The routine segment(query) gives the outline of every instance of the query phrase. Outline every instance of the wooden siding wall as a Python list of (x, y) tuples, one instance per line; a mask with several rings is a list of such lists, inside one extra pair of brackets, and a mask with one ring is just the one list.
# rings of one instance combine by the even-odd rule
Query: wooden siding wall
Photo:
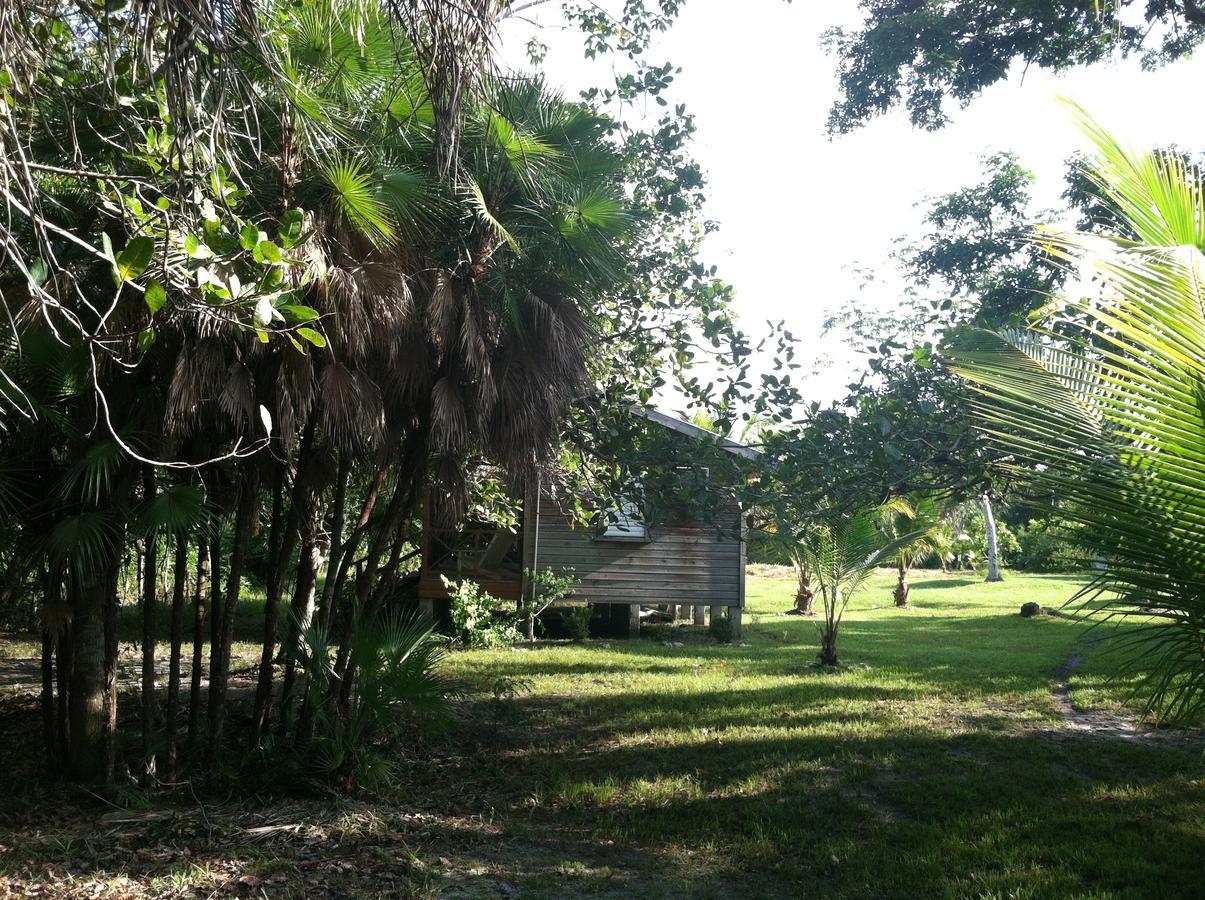
[(743, 543), (737, 536), (739, 516), (734, 508), (717, 526), (700, 523), (650, 527), (648, 542), (595, 540), (584, 528), (574, 529), (554, 498), (540, 496), (538, 537), (533, 541), (537, 568), (572, 568), (579, 583), (573, 595), (578, 599), (600, 603), (660, 605), (675, 604), (734, 607), (743, 605)]

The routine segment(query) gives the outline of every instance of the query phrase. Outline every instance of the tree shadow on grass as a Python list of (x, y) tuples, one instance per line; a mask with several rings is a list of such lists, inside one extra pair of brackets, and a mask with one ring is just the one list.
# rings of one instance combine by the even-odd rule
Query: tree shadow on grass
[[(794, 893), (855, 896), (1008, 895), (1143, 894), (1146, 885), (1160, 884), (1164, 896), (1195, 896), (1205, 867), (1199, 851), (1205, 840), (1205, 766), (1197, 753), (1065, 732), (1053, 725), (1022, 731), (1007, 714), (974, 723), (965, 733), (939, 734), (897, 724), (891, 708), (916, 699), (907, 689), (876, 698), (876, 690), (832, 685), (824, 707), (788, 688), (736, 689), (686, 701), (653, 692), (566, 702), (559, 718), (576, 723), (572, 730), (527, 732), (530, 739), (510, 753), (490, 755), (495, 790), (512, 793), (512, 807), (522, 807), (523, 828), (611, 840), (696, 869), (674, 876), (721, 888), (747, 878), (750, 894), (785, 896)], [(881, 712), (845, 705), (882, 702)], [(798, 714), (783, 718), (802, 699), (806, 704)], [(450, 770), (462, 775), (472, 756)], [(1149, 854), (1150, 840), (1168, 853)]]
[[(843, 734), (818, 735), (786, 730), (776, 736), (729, 738), (711, 733), (683, 743), (584, 745), (576, 755), (560, 743), (532, 743), (519, 755), (489, 751), (415, 757), (392, 799), (210, 810), (215, 828), (194, 840), (179, 822), (134, 821), (112, 829), (79, 819), (74, 826), (87, 840), (73, 856), (47, 834), (18, 852), (20, 865), (53, 865), (58, 873), (87, 881), (124, 872), (143, 886), (184, 864), (219, 873), (218, 894), (242, 890), (281, 872), (278, 888), (369, 896), (405, 896), (421, 885), (444, 896), (840, 897), (1149, 895), (1153, 885), (1163, 897), (1197, 897), (1205, 867), (1201, 854), (1205, 792), (1200, 757), (1077, 736), (877, 733), (848, 718)], [(262, 822), (282, 829), (264, 838)], [(316, 872), (326, 873), (318, 884), (304, 881)]]
[[(135, 821), (111, 832), (95, 824), (102, 809), (84, 810), (22, 849), (0, 861), (0, 871), (53, 865), (57, 876), (101, 880), (121, 871), (145, 887), (185, 865), (216, 872), (218, 894), (249, 890), (281, 873), (280, 890), (372, 896), (440, 891), (446, 896), (850, 897), (1135, 895), (1196, 896), (1205, 874), (1205, 767), (1199, 754), (1062, 731), (1055, 723), (993, 706), (1009, 696), (1048, 690), (1059, 653), (1082, 633), (1073, 623), (984, 617), (854, 620), (844, 627), (846, 659), (871, 668), (834, 673), (799, 667), (813, 654), (814, 627), (790, 622), (784, 641), (753, 631), (754, 648), (626, 643), (582, 660), (540, 651), (497, 656), (491, 667), (528, 677), (571, 675), (571, 685), (652, 671), (665, 676), (647, 687), (519, 696), (515, 721), (483, 735), (478, 707), (468, 707), (460, 731), (407, 749), (395, 793), (360, 803), (369, 824), (361, 834), (342, 823), (341, 801), (310, 802), (302, 812), (282, 811), (279, 798), (244, 805), (206, 834)], [(252, 829), (264, 822), (299, 826), (268, 839)], [(84, 852), (65, 852), (69, 839), (76, 832)], [(959, 698), (984, 701), (975, 710)]]
[[(909, 678), (924, 690), (967, 697), (1049, 690), (1056, 669), (1088, 628), (1084, 624), (1065, 619), (1024, 619), (1018, 616), (989, 615), (954, 618), (896, 616), (888, 618), (851, 620), (841, 625), (841, 662), (866, 670), (852, 673), (862, 680)], [(698, 643), (673, 648), (649, 641), (616, 641), (592, 659), (538, 651), (509, 655), (500, 661), (508, 675), (524, 678), (573, 676), (603, 682), (620, 675), (660, 674), (682, 676), (681, 682), (666, 691), (676, 698), (692, 689), (692, 678), (720, 674), (729, 677), (789, 677), (803, 683), (816, 683), (831, 691), (835, 679), (846, 675), (807, 668), (815, 660), (818, 645), (815, 620), (785, 618), (750, 626), (746, 634), (753, 647)]]

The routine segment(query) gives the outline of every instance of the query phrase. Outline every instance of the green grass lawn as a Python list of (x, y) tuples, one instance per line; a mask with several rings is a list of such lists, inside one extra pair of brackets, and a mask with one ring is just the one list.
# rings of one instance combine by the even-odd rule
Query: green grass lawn
[[(600, 641), (452, 654), (447, 669), (471, 688), (451, 732), (419, 741), (399, 762), (397, 787), (369, 798), (290, 800), (269, 797), (206, 811), (205, 840), (179, 838), (180, 826), (121, 825), (129, 846), (163, 851), (149, 862), (93, 835), (85, 838), (91, 861), (58, 862), (85, 886), (99, 879), (134, 894), (185, 896), (234, 893), (240, 876), (269, 896), (317, 896), (336, 889), (359, 896), (554, 897), (1200, 897), (1205, 890), (1205, 764), (1189, 738), (1126, 739), (1069, 728), (1052, 694), (1058, 670), (1072, 655), (1086, 658), (1072, 678), (1073, 701), (1124, 710), (1128, 685), (1108, 679), (1117, 664), (1084, 625), (1057, 616), (1022, 619), (1016, 611), (1027, 599), (1057, 607), (1082, 583), (1072, 576), (1010, 576), (1002, 584), (984, 585), (977, 576), (916, 573), (911, 610), (891, 606), (891, 577), (884, 572), (853, 601), (841, 634), (842, 670), (833, 673), (808, 666), (817, 654), (816, 622), (784, 615), (795, 589), (788, 577), (750, 577), (743, 643), (720, 647), (694, 626), (666, 627), (640, 641)], [(44, 829), (4, 870), (36, 872), (66, 839)], [(250, 825), (302, 822), (268, 838)]]
[[(787, 578), (750, 578), (744, 646), (718, 647), (697, 636), (683, 647), (617, 641), (523, 652), (457, 654), (452, 665), (465, 678), (483, 682), (503, 674), (529, 682), (527, 734), (518, 748), (489, 761), (497, 797), (505, 799), (507, 831), (547, 840), (548, 829), (594, 846), (624, 848), (617, 858), (566, 860), (577, 876), (525, 862), (505, 873), (539, 894), (616, 888), (630, 878), (633, 890), (690, 894), (1011, 897), (1200, 896), (1205, 887), (1205, 774), (1199, 752), (1068, 732), (1051, 698), (1056, 671), (1067, 658), (1092, 646), (1083, 625), (1061, 618), (1021, 619), (1016, 610), (1027, 599), (1057, 607), (1081, 582), (1061, 576), (1011, 576), (1003, 584), (983, 584), (978, 577), (917, 573), (911, 610), (892, 607), (889, 575), (878, 575), (850, 606), (840, 641), (845, 672), (809, 669), (817, 649), (815, 622), (781, 615), (791, 604), (794, 584)], [(1089, 650), (1086, 674), (1096, 700), (1120, 704), (1127, 685), (1105, 681), (1111, 664)], [(674, 629), (675, 642), (695, 629)]]

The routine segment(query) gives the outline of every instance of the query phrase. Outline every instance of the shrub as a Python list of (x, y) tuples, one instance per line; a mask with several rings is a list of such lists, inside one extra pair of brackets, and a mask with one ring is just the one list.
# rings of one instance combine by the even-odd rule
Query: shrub
[(1047, 522), (1032, 521), (1018, 529), (1017, 536), (1019, 547), (1016, 562), (1017, 568), (1030, 572), (1052, 572), (1065, 571), (1076, 568), (1075, 560), (1081, 553), (1070, 539), (1070, 535), (1065, 528)]
[(510, 645), (516, 642), (520, 637), (514, 612), (505, 608), (505, 601), (491, 595), (474, 582), (469, 580), (455, 581), (441, 576), (451, 600), (451, 619), (455, 638), (466, 647), (477, 648), (490, 648)]
[(586, 604), (571, 606), (564, 606), (559, 608), (561, 625), (572, 640), (583, 640), (589, 636), (589, 629), (593, 611), (592, 607)]
[[(394, 765), (393, 744), (414, 732), (414, 727), (441, 724), (450, 716), (452, 699), (459, 695), (459, 687), (441, 673), (445, 641), (434, 634), (428, 622), (410, 613), (387, 613), (357, 632), (352, 651), (356, 667), (356, 683), (344, 719), (331, 715), (330, 702), (339, 682), (332, 680), (333, 651), (327, 630), (316, 622), (301, 630), (300, 662), (305, 692), (302, 706), (310, 711), (313, 725), (298, 729), (313, 739), (299, 742), (293, 760), (325, 781), (333, 779), (344, 792), (380, 786), (392, 780)], [(266, 767), (259, 765), (256, 776), (262, 784)]]
[(733, 623), (727, 615), (717, 617), (713, 617), (709, 625), (709, 635), (719, 643), (731, 643), (734, 639), (735, 635), (735, 631)]

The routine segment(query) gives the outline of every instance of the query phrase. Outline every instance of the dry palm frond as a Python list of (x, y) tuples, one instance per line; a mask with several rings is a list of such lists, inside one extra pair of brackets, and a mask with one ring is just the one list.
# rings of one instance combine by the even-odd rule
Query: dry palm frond
[(237, 361), (230, 366), (226, 383), (217, 400), (217, 407), (236, 429), (247, 430), (251, 427), (255, 409), (255, 384), (251, 368), (243, 362)]

